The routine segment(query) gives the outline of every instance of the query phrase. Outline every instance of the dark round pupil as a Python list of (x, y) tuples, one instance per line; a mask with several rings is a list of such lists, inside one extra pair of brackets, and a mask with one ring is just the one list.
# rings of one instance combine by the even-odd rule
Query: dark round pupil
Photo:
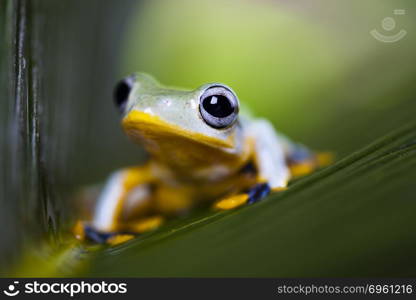
[(123, 80), (124, 81), (119, 82), (116, 87), (114, 93), (114, 97), (115, 103), (120, 110), (121, 111), (123, 111), (125, 108), (131, 88), (130, 85)]
[(213, 95), (208, 97), (203, 100), (203, 107), (207, 112), (213, 116), (218, 118), (222, 118), (226, 117), (230, 115), (234, 112), (234, 108), (232, 105), (230, 100), (226, 97), (222, 95)]

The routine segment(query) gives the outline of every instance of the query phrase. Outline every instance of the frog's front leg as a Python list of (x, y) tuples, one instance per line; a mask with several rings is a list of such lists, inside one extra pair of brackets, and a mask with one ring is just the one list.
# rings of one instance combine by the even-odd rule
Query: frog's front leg
[(257, 183), (249, 189), (244, 191), (240, 194), (233, 195), (220, 200), (214, 204), (214, 208), (221, 210), (226, 210), (233, 209), (247, 203), (251, 204), (261, 200), (273, 191), (281, 191), (286, 189), (290, 176), (290, 171), (287, 162), (287, 146), (277, 134), (271, 124), (265, 120), (259, 119), (248, 125), (247, 130), (249, 140), (253, 141), (253, 163), (257, 172)]
[[(119, 240), (122, 232), (135, 233), (140, 233), (154, 228), (161, 224), (162, 218), (159, 216), (151, 216), (152, 206), (152, 191), (151, 186), (154, 179), (150, 172), (150, 168), (147, 166), (129, 168), (118, 171), (112, 174), (109, 178), (102, 192), (97, 201), (96, 207), (91, 221), (84, 226), (84, 235), (91, 240), (102, 243), (111, 240)], [(128, 222), (125, 216), (125, 214), (133, 211), (137, 215), (148, 217), (139, 218), (134, 222)], [(128, 238), (128, 235), (123, 234), (122, 240)]]

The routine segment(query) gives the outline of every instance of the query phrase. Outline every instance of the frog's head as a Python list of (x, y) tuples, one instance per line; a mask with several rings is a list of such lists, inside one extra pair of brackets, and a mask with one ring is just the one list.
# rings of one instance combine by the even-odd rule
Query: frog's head
[(190, 91), (162, 87), (154, 78), (145, 74), (137, 73), (122, 80), (115, 89), (115, 102), (122, 114), (122, 125), (125, 132), (134, 140), (143, 144), (153, 157), (164, 164), (176, 168), (204, 168), (215, 165), (222, 165), (230, 161), (230, 156), (242, 155), (241, 129), (238, 121), (239, 101), (235, 93), (227, 86), (219, 83), (205, 84), (194, 90)]

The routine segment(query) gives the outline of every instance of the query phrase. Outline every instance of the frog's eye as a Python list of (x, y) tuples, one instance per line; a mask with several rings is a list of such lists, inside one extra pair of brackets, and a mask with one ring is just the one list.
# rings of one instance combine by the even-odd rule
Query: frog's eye
[(121, 112), (124, 112), (129, 96), (129, 95), (134, 83), (134, 78), (133, 76), (129, 76), (120, 81), (116, 86), (114, 90), (114, 100), (115, 104)]
[(200, 104), (199, 109), (202, 117), (205, 122), (210, 126), (216, 128), (225, 128), (230, 126), (236, 121), (238, 114), (239, 109), (239, 105), (238, 100), (235, 94), (229, 89), (224, 86), (215, 85), (208, 88), (204, 91), (200, 98)]

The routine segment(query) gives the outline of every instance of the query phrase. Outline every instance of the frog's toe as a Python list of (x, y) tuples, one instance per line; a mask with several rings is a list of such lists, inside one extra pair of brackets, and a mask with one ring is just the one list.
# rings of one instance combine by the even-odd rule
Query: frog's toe
[(311, 173), (317, 169), (317, 164), (315, 160), (311, 159), (296, 163), (290, 165), (290, 170), (292, 178), (293, 177), (301, 177), (307, 175)]
[(97, 230), (91, 226), (89, 225), (84, 225), (84, 229), (85, 239), (93, 242), (102, 244), (107, 243), (108, 240), (113, 237), (117, 235), (117, 233), (111, 232), (102, 232)]
[(292, 177), (299, 177), (307, 175), (313, 172), (319, 168), (325, 167), (333, 163), (335, 157), (333, 153), (329, 152), (320, 152), (302, 160), (292, 161), (289, 166)]
[(335, 160), (335, 154), (332, 152), (318, 152), (316, 155), (316, 159), (319, 167), (325, 167), (331, 165)]
[(78, 220), (75, 224), (72, 229), (73, 235), (74, 233), (75, 238), (81, 241), (87, 241), (85, 240), (92, 241), (98, 243), (105, 243), (108, 238), (113, 234), (109, 233), (105, 233), (98, 231), (86, 222), (84, 221)]
[(245, 193), (241, 194), (239, 194), (230, 196), (220, 200), (215, 203), (214, 204), (214, 209), (221, 210), (230, 210), (236, 208), (245, 204), (249, 199), (249, 195)]
[(254, 203), (259, 201), (271, 193), (271, 188), (269, 184), (267, 183), (260, 183), (258, 184), (257, 184), (253, 187), (247, 192), (248, 195), (248, 199), (247, 203), (250, 204)]
[(90, 225), (81, 221), (77, 221), (73, 229), (73, 232), (76, 238), (82, 241), (90, 241), (95, 243), (104, 244), (115, 245), (120, 244), (129, 240), (135, 237), (135, 235), (130, 233), (105, 232), (98, 231)]
[(268, 195), (272, 191), (268, 183), (259, 183), (252, 187), (245, 193), (238, 194), (227, 197), (216, 202), (213, 207), (218, 210), (230, 210), (241, 206), (245, 204), (251, 204), (259, 201)]
[(127, 231), (130, 232), (139, 233), (143, 233), (151, 231), (156, 229), (161, 226), (164, 222), (164, 217), (160, 215), (156, 215), (148, 217), (142, 218), (134, 222), (129, 223), (126, 227)]
[(131, 234), (115, 234), (107, 239), (106, 242), (107, 243), (112, 246), (120, 244), (128, 241), (134, 238), (137, 235)]

